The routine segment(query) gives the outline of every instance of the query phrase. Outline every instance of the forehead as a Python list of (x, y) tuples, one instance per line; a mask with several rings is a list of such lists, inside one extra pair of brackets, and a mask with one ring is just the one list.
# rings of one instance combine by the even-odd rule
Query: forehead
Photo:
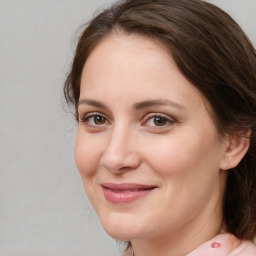
[(154, 97), (157, 98), (166, 98), (181, 102), (186, 105), (188, 102), (189, 108), (195, 105), (199, 105), (204, 108), (206, 100), (196, 87), (189, 82), (179, 70), (170, 53), (170, 51), (162, 42), (143, 36), (134, 34), (130, 35), (122, 34), (112, 34), (98, 44), (89, 56), (86, 62), (82, 74), (80, 98), (97, 98), (97, 100), (112, 101), (118, 101), (123, 104), (130, 100), (139, 101)]
[[(110, 76), (114, 74), (123, 74), (123, 76), (118, 78), (119, 79), (130, 74), (143, 74), (143, 71), (151, 69), (153, 74), (161, 69), (158, 63), (162, 62), (162, 66), (167, 64), (175, 64), (166, 46), (158, 40), (147, 37), (142, 35), (118, 33), (119, 34), (112, 34), (101, 41), (94, 49), (89, 56), (85, 64), (82, 75), (82, 79), (88, 75), (93, 76), (96, 67), (98, 71), (97, 79), (102, 78), (99, 76), (101, 71), (105, 71), (104, 74)], [(170, 71), (174, 68), (168, 70)]]

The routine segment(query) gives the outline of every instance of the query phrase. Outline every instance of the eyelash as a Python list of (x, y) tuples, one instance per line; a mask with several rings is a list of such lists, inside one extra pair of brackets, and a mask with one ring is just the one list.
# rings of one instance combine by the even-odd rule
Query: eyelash
[[(90, 124), (89, 122), (90, 118), (94, 118), (95, 119), (97, 117), (104, 118), (105, 121), (107, 121), (107, 118), (105, 116), (98, 112), (92, 112), (87, 114), (83, 117), (81, 118), (79, 118), (79, 122), (84, 123), (85, 123), (90, 126), (93, 127), (97, 128), (98, 127), (103, 125), (95, 124)], [(105, 124), (104, 122), (103, 126)]]
[[(93, 128), (102, 128), (105, 124), (106, 126), (106, 122), (109, 123), (108, 118), (106, 117), (102, 114), (98, 112), (93, 112), (86, 114), (83, 118), (79, 118), (79, 122), (84, 123)], [(142, 121), (142, 126), (147, 126), (147, 123), (151, 120), (156, 121), (156, 118), (161, 118), (164, 123), (164, 125), (158, 125), (160, 126), (154, 125), (148, 125), (154, 129), (163, 129), (177, 122), (176, 121), (176, 120), (166, 115), (158, 113), (151, 113), (145, 116), (143, 123)], [(89, 121), (92, 117), (94, 119), (94, 123), (95, 123), (95, 118), (97, 118), (97, 117), (105, 119), (103, 124), (91, 124)]]
[(158, 113), (150, 113), (150, 114), (146, 116), (146, 120), (141, 124), (144, 126), (146, 126), (146, 122), (147, 123), (151, 120), (156, 121), (156, 118), (160, 118), (166, 123), (163, 125), (158, 125), (160, 126), (154, 125), (156, 126), (150, 125), (150, 127), (153, 127), (155, 129), (163, 129), (170, 126), (171, 125), (177, 122), (176, 121), (176, 120), (166, 115)]

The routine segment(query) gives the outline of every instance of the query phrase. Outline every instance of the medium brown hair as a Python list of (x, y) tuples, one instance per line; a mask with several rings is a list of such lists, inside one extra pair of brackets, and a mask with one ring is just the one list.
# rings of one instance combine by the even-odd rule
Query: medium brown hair
[(129, 34), (133, 33), (142, 34), (152, 38), (156, 38), (160, 40), (170, 49), (170, 53), (182, 73), (208, 100), (213, 110), (216, 126), (221, 134), (238, 134), (242, 131), (251, 130), (250, 146), (248, 152), (238, 166), (229, 171), (224, 201), (223, 212), (227, 231), (242, 239), (253, 239), (256, 235), (256, 143), (255, 139), (256, 131), (256, 54), (255, 49), (236, 22), (226, 13), (216, 6), (201, 0), (128, 0), (119, 2), (95, 17), (82, 33), (78, 43), (70, 72), (66, 80), (64, 91), (67, 102), (75, 106), (76, 116), (77, 112), (76, 106), (80, 96), (80, 83), (82, 71), (87, 58), (93, 49), (107, 36), (119, 30)]

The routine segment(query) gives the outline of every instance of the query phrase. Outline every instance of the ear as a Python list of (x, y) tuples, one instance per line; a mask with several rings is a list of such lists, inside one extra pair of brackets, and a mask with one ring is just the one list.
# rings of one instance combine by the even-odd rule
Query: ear
[(251, 132), (249, 129), (248, 131), (241, 133), (238, 134), (240, 135), (228, 135), (228, 137), (226, 141), (224, 150), (225, 150), (224, 154), (223, 155), (222, 160), (220, 164), (220, 169), (225, 170), (236, 167), (240, 162), (248, 151), (250, 144), (250, 138)]

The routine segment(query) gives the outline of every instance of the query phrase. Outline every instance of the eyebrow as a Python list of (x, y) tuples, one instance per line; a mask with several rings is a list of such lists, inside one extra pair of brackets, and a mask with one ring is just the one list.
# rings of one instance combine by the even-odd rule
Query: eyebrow
[(152, 106), (163, 105), (167, 105), (181, 110), (185, 110), (186, 108), (183, 106), (177, 103), (178, 102), (171, 101), (167, 99), (154, 99), (152, 100), (148, 100), (136, 103), (133, 107), (135, 110), (139, 110), (145, 108), (151, 107)]
[[(167, 105), (176, 108), (180, 110), (186, 110), (186, 108), (176, 102), (168, 100), (169, 99), (153, 99), (151, 100), (147, 100), (135, 103), (133, 106), (133, 109), (136, 110), (140, 110), (146, 108), (153, 107), (151, 106), (156, 106)], [(100, 101), (95, 100), (91, 99), (82, 99), (78, 101), (77, 107), (82, 104), (84, 104), (100, 108), (107, 109), (108, 109), (107, 105)]]
[(77, 107), (82, 104), (84, 104), (100, 108), (108, 109), (107, 105), (102, 102), (96, 100), (90, 99), (82, 99), (78, 101)]

